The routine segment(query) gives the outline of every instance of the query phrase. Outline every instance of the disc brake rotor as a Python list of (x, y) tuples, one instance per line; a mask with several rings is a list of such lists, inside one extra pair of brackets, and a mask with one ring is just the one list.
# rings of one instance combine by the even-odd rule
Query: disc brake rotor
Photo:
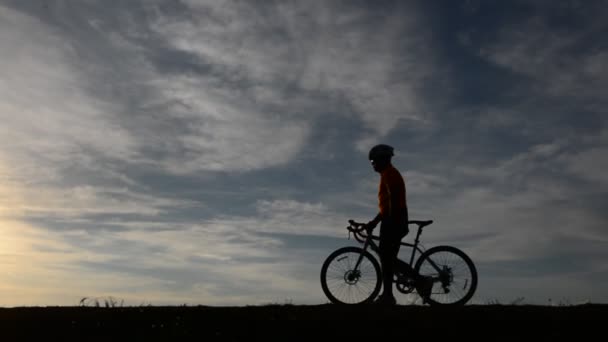
[(356, 284), (358, 281), (360, 277), (360, 271), (356, 271), (350, 270), (344, 274), (344, 279), (347, 284), (352, 285)]

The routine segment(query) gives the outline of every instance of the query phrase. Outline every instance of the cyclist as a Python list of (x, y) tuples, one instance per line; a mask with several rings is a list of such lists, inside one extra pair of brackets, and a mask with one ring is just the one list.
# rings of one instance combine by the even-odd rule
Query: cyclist
[[(380, 144), (373, 147), (369, 152), (368, 157), (375, 171), (380, 173), (380, 180), (378, 196), (379, 204), (379, 212), (374, 219), (366, 223), (366, 228), (370, 234), (377, 225), (381, 222), (379, 247), (383, 278), (383, 293), (375, 303), (381, 304), (394, 305), (396, 301), (392, 291), (394, 269), (401, 241), (408, 233), (408, 211), (406, 197), (405, 183), (400, 173), (391, 163), (391, 159), (394, 155), (394, 148), (384, 144)], [(432, 281), (428, 278), (419, 276), (411, 267), (408, 272), (417, 280), (419, 293), (423, 298), (427, 298), (432, 288)]]

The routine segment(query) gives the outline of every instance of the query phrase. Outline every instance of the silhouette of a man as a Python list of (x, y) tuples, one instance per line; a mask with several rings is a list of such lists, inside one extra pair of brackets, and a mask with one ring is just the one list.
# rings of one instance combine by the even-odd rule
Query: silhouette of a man
[[(370, 232), (381, 222), (380, 233), (379, 252), (382, 266), (383, 282), (383, 292), (376, 303), (394, 305), (396, 301), (392, 291), (393, 276), (401, 241), (408, 233), (408, 209), (406, 199), (406, 190), (404, 180), (400, 173), (391, 163), (391, 159), (394, 155), (394, 149), (390, 146), (381, 144), (373, 147), (369, 152), (369, 158), (374, 170), (381, 174), (378, 194), (379, 206), (379, 212), (373, 220), (367, 223), (366, 227)], [(424, 297), (428, 296), (433, 283), (430, 279), (419, 275), (410, 267), (407, 271), (414, 277), (421, 288), (420, 294)]]

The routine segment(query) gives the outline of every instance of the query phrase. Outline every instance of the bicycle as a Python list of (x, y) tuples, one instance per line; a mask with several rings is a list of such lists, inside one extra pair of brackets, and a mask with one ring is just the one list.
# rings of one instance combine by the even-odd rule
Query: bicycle
[[(398, 258), (395, 267), (394, 284), (399, 292), (405, 294), (418, 293), (411, 266), (416, 258), (416, 252), (420, 253), (413, 270), (423, 276), (429, 277), (434, 281), (430, 295), (422, 300), (431, 305), (464, 305), (471, 299), (477, 289), (477, 271), (475, 265), (468, 255), (456, 247), (444, 245), (436, 246), (425, 250), (419, 246), (420, 238), (423, 228), (433, 223), (432, 219), (427, 221), (408, 220), (408, 225), (414, 224), (419, 227), (413, 244), (401, 241), (401, 245), (412, 248), (409, 264)], [(365, 228), (365, 224), (349, 220), (348, 232), (353, 234), (358, 242), (363, 243), (363, 247), (350, 246), (337, 249), (326, 258), (321, 269), (321, 285), (324, 293), (332, 303), (341, 304), (363, 304), (372, 303), (379, 293), (382, 283), (381, 267), (378, 260), (368, 251), (368, 247), (378, 254), (378, 246), (374, 241), (380, 237), (368, 233)]]

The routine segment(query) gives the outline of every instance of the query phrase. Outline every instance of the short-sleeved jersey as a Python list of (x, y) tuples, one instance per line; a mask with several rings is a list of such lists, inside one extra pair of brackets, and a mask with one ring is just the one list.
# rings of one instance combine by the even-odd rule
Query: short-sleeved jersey
[(381, 172), (381, 176), (378, 196), (380, 213), (383, 219), (390, 217), (397, 222), (401, 222), (406, 217), (407, 213), (406, 192), (404, 180), (399, 171), (394, 166), (390, 165)]

